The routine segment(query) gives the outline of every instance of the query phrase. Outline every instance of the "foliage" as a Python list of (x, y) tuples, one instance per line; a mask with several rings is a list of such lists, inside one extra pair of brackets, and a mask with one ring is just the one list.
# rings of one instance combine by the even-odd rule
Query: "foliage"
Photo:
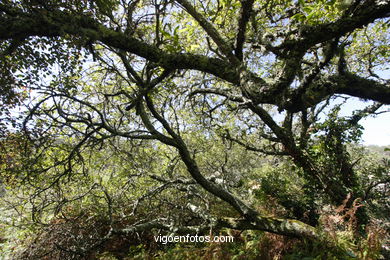
[[(359, 123), (364, 118), (382, 113), (390, 101), (389, 81), (382, 77), (386, 72), (389, 54), (388, 19), (390, 8), (388, 1), (325, 1), (235, 0), (201, 1), (176, 0), (42, 1), (9, 0), (0, 2), (0, 119), (0, 147), (1, 223), (0, 252), (10, 258), (87, 259), (161, 258), (304, 259), (375, 259), (386, 253), (380, 251), (388, 238), (377, 235), (388, 232), (389, 192), (389, 160), (386, 154), (378, 155), (358, 145), (363, 130)], [(229, 234), (237, 238), (235, 243), (163, 245), (153, 241), (153, 235), (188, 234)], [(367, 107), (342, 117), (340, 112), (353, 97), (363, 99)]]

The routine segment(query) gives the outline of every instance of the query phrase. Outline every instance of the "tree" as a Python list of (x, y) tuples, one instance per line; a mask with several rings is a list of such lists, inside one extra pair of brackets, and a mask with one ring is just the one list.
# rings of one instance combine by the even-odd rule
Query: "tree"
[[(10, 89), (20, 84), (37, 91), (37, 99), (29, 106), (29, 114), (24, 122), (24, 130), (36, 144), (36, 164), (32, 164), (30, 174), (21, 180), (51, 175), (50, 182), (40, 180), (39, 194), (60, 185), (64, 180), (94, 167), (85, 161), (85, 157), (95, 149), (110, 149), (128, 155), (134, 167), (145, 173), (136, 180), (152, 179), (154, 188), (138, 197), (134, 210), (140, 201), (173, 188), (177, 193), (184, 190), (189, 203), (182, 207), (198, 219), (194, 224), (177, 221), (172, 227), (170, 217), (151, 219), (147, 222), (125, 228), (114, 227), (104, 236), (155, 228), (180, 231), (201, 231), (211, 228), (256, 229), (299, 238), (319, 238), (319, 233), (309, 223), (315, 224), (315, 219), (304, 222), (293, 219), (265, 216), (245, 200), (245, 191), (234, 185), (241, 180), (247, 181), (245, 174), (230, 163), (243, 151), (249, 151), (257, 156), (271, 155), (288, 160), (295, 173), (304, 179), (306, 197), (322, 196), (325, 203), (340, 205), (351, 193), (350, 207), (355, 199), (364, 197), (363, 190), (346, 145), (359, 137), (359, 120), (375, 113), (390, 101), (389, 82), (379, 76), (388, 59), (388, 20), (390, 5), (388, 1), (364, 0), (341, 4), (336, 1), (197, 1), (180, 0), (174, 1), (99, 1), (2, 1), (0, 5), (0, 31), (2, 68), (11, 63), (7, 71), (2, 70), (3, 85)], [(375, 102), (348, 118), (338, 118), (338, 105), (329, 114), (328, 120), (320, 124), (320, 117), (340, 94)], [(208, 204), (216, 199), (221, 200), (233, 210), (226, 217), (213, 213)], [(153, 156), (157, 161), (131, 156), (133, 149), (140, 153), (146, 149), (146, 156)], [(359, 223), (367, 222), (366, 211), (359, 209)], [(102, 188), (109, 210), (111, 205), (110, 193)], [(293, 218), (301, 219), (298, 213)]]

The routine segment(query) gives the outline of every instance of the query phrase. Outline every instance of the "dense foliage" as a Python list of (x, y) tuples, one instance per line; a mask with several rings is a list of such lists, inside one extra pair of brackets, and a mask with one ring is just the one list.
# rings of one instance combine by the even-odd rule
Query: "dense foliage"
[[(388, 71), (390, 2), (375, 0), (335, 1), (245, 0), (192, 1), (188, 0), (71, 0), (5, 0), (0, 3), (0, 115), (0, 176), (1, 194), (0, 254), (14, 259), (113, 259), (159, 257), (163, 259), (205, 258), (268, 259), (378, 259), (388, 257), (390, 203), (389, 198), (389, 154), (381, 147), (378, 153), (359, 145), (363, 129), (359, 123), (362, 119), (382, 113), (390, 103), (390, 81), (384, 77)], [(154, 241), (157, 234), (197, 234), (232, 235), (235, 243), (164, 244)], [(340, 115), (344, 105), (358, 98), (367, 106), (346, 116)], [(14, 107), (18, 107), (22, 121), (17, 119)]]

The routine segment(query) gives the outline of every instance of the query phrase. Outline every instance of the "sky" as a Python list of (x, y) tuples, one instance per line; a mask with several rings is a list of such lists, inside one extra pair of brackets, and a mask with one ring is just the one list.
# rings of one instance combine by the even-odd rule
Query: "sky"
[[(364, 128), (361, 143), (364, 145), (390, 146), (390, 105), (383, 106), (379, 111), (387, 111), (386, 113), (382, 113), (374, 116), (370, 116), (363, 119), (359, 122)], [(348, 101), (343, 105), (340, 112), (339, 116), (351, 116), (353, 111), (363, 109), (369, 105), (374, 103), (371, 101), (365, 102), (358, 98), (349, 97)], [(390, 80), (390, 68), (387, 68), (381, 71), (375, 71), (381, 78), (386, 80)], [(344, 100), (340, 98), (335, 100), (333, 104), (332, 101), (329, 107), (333, 107), (333, 105)], [(17, 112), (15, 108), (16, 113), (20, 112), (20, 107)]]
[(365, 130), (362, 138), (365, 145), (372, 145), (389, 146), (390, 144), (390, 113), (384, 113), (386, 114), (379, 115), (375, 118), (370, 118), (363, 120), (362, 119), (362, 124)]
[[(390, 105), (383, 106), (377, 111), (388, 111), (385, 113), (381, 113), (377, 115), (367, 117), (359, 122), (364, 128), (361, 143), (364, 145), (390, 146)], [(351, 116), (353, 111), (359, 110), (363, 109), (369, 105), (373, 104), (373, 101), (366, 102), (359, 99), (360, 98), (349, 97), (346, 103), (341, 107), (340, 116)], [(332, 107), (339, 102), (344, 100), (340, 98), (331, 103), (329, 107)], [(14, 110), (14, 113), (17, 113), (21, 111), (20, 108)]]
[[(382, 107), (379, 111), (387, 111), (387, 113), (383, 113), (373, 117), (372, 116), (365, 119), (360, 122), (364, 129), (362, 138), (363, 140), (363, 144), (368, 145), (390, 146), (390, 105)], [(386, 80), (390, 81), (390, 68), (388, 67), (381, 71), (376, 71), (377, 75)], [(348, 108), (353, 109), (360, 105), (364, 107), (365, 103), (360, 101), (356, 98), (351, 100), (351, 103)]]
[[(388, 111), (387, 113), (383, 113), (375, 116), (370, 116), (366, 118), (361, 120), (360, 123), (364, 128), (362, 139), (362, 143), (365, 145), (373, 145), (386, 146), (390, 145), (390, 106), (383, 106), (379, 111)], [(350, 116), (352, 113), (352, 111), (365, 108), (368, 105), (373, 103), (371, 102), (365, 102), (361, 101), (357, 98), (350, 98), (341, 110), (340, 115), (345, 116)]]

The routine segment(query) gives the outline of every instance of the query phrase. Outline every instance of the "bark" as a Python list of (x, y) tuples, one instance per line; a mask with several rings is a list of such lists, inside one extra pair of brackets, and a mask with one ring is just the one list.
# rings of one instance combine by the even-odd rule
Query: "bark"
[[(390, 3), (379, 4), (375, 1), (367, 1), (352, 15), (331, 23), (312, 26), (303, 26), (294, 40), (286, 39), (273, 49), (285, 62), (281, 75), (274, 83), (268, 83), (247, 68), (242, 62), (243, 55), (242, 51), (245, 40), (245, 32), (250, 14), (246, 8), (242, 9), (235, 51), (206, 18), (204, 17), (186, 0), (177, 0), (214, 41), (226, 59), (188, 53), (167, 53), (156, 46), (109, 27), (87, 15), (70, 13), (66, 11), (39, 9), (29, 12), (0, 3), (0, 40), (28, 39), (32, 37), (49, 37), (55, 41), (57, 37), (81, 37), (92, 42), (98, 42), (110, 47), (139, 56), (168, 70), (187, 69), (207, 73), (234, 85), (235, 90), (241, 91), (243, 96), (231, 98), (245, 104), (264, 121), (284, 146), (286, 151), (298, 166), (302, 167), (307, 174), (324, 186), (326, 182), (305, 152), (296, 145), (288, 126), (281, 128), (259, 104), (274, 104), (281, 110), (285, 109), (291, 112), (302, 111), (317, 104), (329, 96), (339, 93), (390, 104), (390, 89), (389, 85), (348, 73), (333, 75), (326, 77), (310, 77), (310, 81), (295, 89), (289, 87), (296, 76), (303, 57), (307, 50), (317, 44), (336, 39), (372, 22), (376, 19), (390, 16)], [(224, 201), (235, 209), (243, 217), (239, 219), (218, 219), (216, 226), (226, 227), (243, 230), (248, 229), (256, 229), (295, 237), (318, 238), (318, 234), (313, 227), (296, 220), (281, 219), (262, 216), (242, 200), (227, 190), (204, 177), (180, 136), (173, 130), (165, 119), (157, 113), (146, 93), (135, 105), (137, 112), (153, 138), (176, 148), (190, 175), (205, 190)], [(144, 108), (144, 102), (154, 118), (160, 122), (168, 134), (157, 131)], [(157, 221), (137, 227), (141, 230), (147, 228), (166, 228)], [(243, 1), (243, 5), (251, 8), (253, 1)], [(337, 185), (333, 185), (332, 192), (336, 193)], [(135, 232), (136, 228), (131, 229), (127, 232)], [(108, 126), (104, 126), (111, 132)]]
[(164, 223), (164, 220), (159, 220), (159, 219), (121, 229), (113, 229), (107, 237), (108, 237), (112, 234), (127, 234), (146, 231), (154, 229), (160, 229), (170, 231), (179, 234), (206, 234), (210, 229), (217, 230), (223, 228), (227, 228), (239, 230), (257, 230), (266, 231), (282, 235), (293, 237), (311, 239), (320, 239), (319, 235), (316, 229), (306, 224), (296, 220), (274, 218), (272, 217), (258, 217), (255, 221), (249, 221), (244, 219), (230, 218), (222, 218), (217, 220), (209, 225), (201, 226), (193, 226), (177, 227), (170, 225)]
[(276, 48), (289, 54), (283, 74), (277, 83), (273, 84), (266, 83), (262, 78), (256, 76), (240, 64), (239, 59), (233, 55), (232, 50), (225, 41), (212, 26), (189, 6), (187, 1), (181, 1), (212, 37), (223, 51), (228, 58), (227, 60), (188, 53), (168, 53), (151, 44), (147, 43), (121, 32), (107, 27), (88, 15), (72, 14), (65, 11), (53, 10), (38, 10), (28, 13), (19, 9), (8, 7), (4, 4), (0, 4), (0, 40), (27, 39), (32, 36), (43, 37), (63, 37), (67, 35), (82, 37), (93, 42), (100, 42), (110, 47), (137, 55), (155, 63), (169, 70), (180, 69), (189, 69), (208, 73), (233, 84), (243, 90), (244, 95), (256, 104), (266, 103), (275, 105), (282, 109), (287, 109), (295, 112), (316, 105), (330, 95), (340, 93), (390, 104), (390, 89), (388, 85), (372, 80), (368, 80), (356, 75), (332, 76), (328, 79), (310, 83), (306, 91), (286, 91), (294, 78), (297, 66), (300, 62), (305, 51), (314, 45), (345, 34), (370, 23), (376, 19), (388, 16), (390, 4), (379, 4), (372, 3), (366, 9), (362, 9), (351, 17), (345, 17), (336, 22), (317, 26), (308, 26), (302, 29), (300, 40), (287, 40)]

